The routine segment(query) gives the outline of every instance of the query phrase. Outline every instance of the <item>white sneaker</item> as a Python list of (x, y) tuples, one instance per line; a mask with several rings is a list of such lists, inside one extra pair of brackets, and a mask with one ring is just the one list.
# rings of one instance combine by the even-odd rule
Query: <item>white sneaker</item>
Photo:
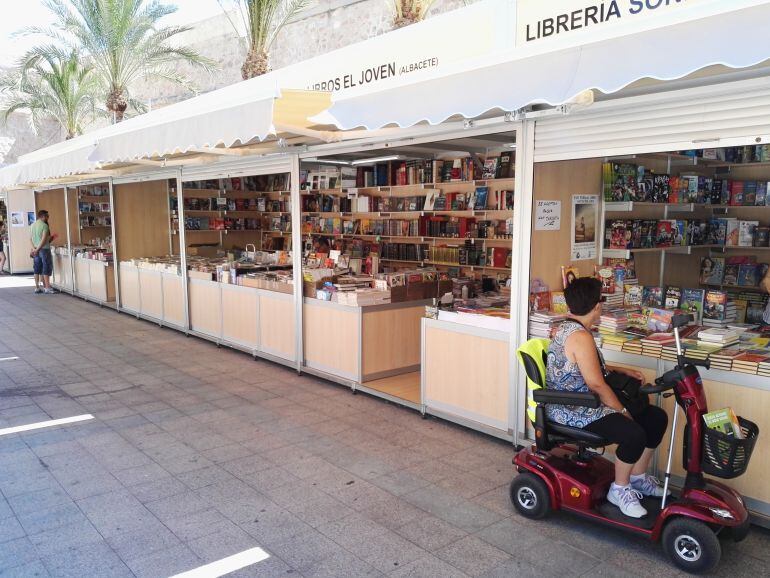
[[(638, 476), (632, 475), (630, 479), (631, 481), (631, 487), (645, 496), (649, 496), (662, 498), (664, 494), (664, 489), (660, 481), (655, 477), (648, 474), (642, 474)], [(670, 491), (668, 493), (670, 496)]]
[(45, 294), (55, 294), (56, 292), (51, 288), (46, 288), (48, 289), (44, 289), (43, 292)]
[(634, 518), (641, 518), (647, 515), (647, 510), (641, 505), (640, 500), (643, 494), (629, 486), (619, 486), (613, 483), (610, 488), (607, 495), (607, 500), (618, 507), (624, 515)]
[(35, 294), (42, 294), (43, 292), (44, 291), (40, 288), (36, 288), (34, 291)]

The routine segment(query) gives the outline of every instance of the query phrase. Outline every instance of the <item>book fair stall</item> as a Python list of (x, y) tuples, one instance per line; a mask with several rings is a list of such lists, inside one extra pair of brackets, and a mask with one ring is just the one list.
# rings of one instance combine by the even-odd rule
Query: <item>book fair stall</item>
[[(55, 284), (60, 289), (176, 329), (516, 443), (533, 437), (528, 419), (526, 379), (514, 353), (530, 337), (548, 337), (566, 313), (563, 286), (574, 276), (597, 276), (603, 283), (604, 312), (594, 337), (608, 362), (640, 369), (650, 381), (674, 364), (670, 321), (675, 311), (695, 315), (683, 341), (687, 355), (712, 362), (702, 375), (712, 408), (749, 416), (762, 429), (770, 425), (770, 336), (762, 325), (768, 290), (762, 281), (770, 264), (770, 74), (754, 40), (770, 14), (770, 2), (645, 3), (645, 13), (548, 34), (549, 2), (486, 0), (449, 14), (95, 132), (32, 154), (0, 172), (10, 202), (34, 191), (36, 207), (49, 209), (55, 240)], [(399, 74), (376, 85), (351, 87), (346, 79), (367, 66), (361, 54), (400, 58), (424, 45), (428, 35), (445, 58), (439, 69)], [(768, 441), (759, 438), (750, 470), (736, 482), (756, 517), (770, 517)], [(491, 42), (477, 53), (458, 54), (451, 30), (474, 31)], [(746, 31), (726, 48), (718, 32), (726, 26)], [(607, 67), (607, 54), (623, 54), (625, 66)], [(697, 37), (700, 51), (685, 50)], [(672, 400), (658, 401), (671, 412)]]

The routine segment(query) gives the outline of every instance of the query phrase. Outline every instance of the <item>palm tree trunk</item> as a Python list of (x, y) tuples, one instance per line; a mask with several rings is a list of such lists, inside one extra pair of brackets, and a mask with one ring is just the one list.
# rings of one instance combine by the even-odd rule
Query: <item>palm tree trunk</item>
[(241, 68), (242, 78), (245, 80), (259, 76), (269, 72), (269, 54), (263, 50), (257, 50), (251, 47)]
[(113, 115), (113, 122), (117, 123), (123, 120), (128, 104), (124, 96), (124, 91), (119, 88), (113, 88), (108, 95), (105, 105), (108, 111), (110, 111)]

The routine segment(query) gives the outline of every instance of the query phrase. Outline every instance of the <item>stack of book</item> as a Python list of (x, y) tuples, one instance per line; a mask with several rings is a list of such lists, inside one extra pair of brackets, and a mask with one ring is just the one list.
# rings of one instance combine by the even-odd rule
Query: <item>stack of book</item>
[(757, 374), (761, 376), (770, 377), (770, 360), (767, 360), (759, 362)]
[(725, 328), (708, 328), (698, 332), (697, 337), (699, 347), (718, 349), (737, 344), (739, 340), (739, 336), (738, 332)]
[(613, 309), (602, 314), (600, 318), (599, 331), (604, 334), (613, 334), (624, 331), (627, 327), (627, 315), (625, 309)]
[(602, 306), (603, 311), (610, 311), (619, 308), (623, 307), (624, 303), (624, 294), (621, 288), (613, 293), (603, 294), (605, 300)]
[(726, 371), (731, 371), (733, 360), (745, 352), (745, 348), (740, 346), (733, 346), (731, 347), (724, 348), (711, 354), (709, 357), (712, 369), (718, 369)]
[(627, 342), (633, 339), (633, 337), (629, 335), (622, 333), (617, 333), (613, 334), (602, 334), (603, 342), (603, 347), (606, 349), (618, 351), (623, 351), (623, 345)]
[(711, 347), (701, 347), (698, 340), (690, 338), (681, 339), (684, 356), (694, 359), (701, 360), (706, 360), (708, 357), (715, 349)]
[(661, 355), (661, 359), (668, 361), (677, 362), (677, 354), (676, 343), (668, 344), (662, 347)]
[(765, 363), (770, 361), (770, 352), (765, 349), (749, 349), (733, 359), (732, 370), (733, 371), (755, 375), (758, 373), (760, 363)]
[(643, 350), (641, 340), (632, 338), (624, 343), (622, 347), (622, 352), (627, 353), (641, 355)]
[(673, 333), (654, 333), (641, 339), (642, 349), (644, 355), (658, 358), (662, 356), (663, 346), (675, 343), (675, 339)]
[(566, 315), (547, 311), (537, 311), (530, 314), (529, 323), (529, 333), (531, 337), (551, 338), (553, 331), (558, 324), (566, 318)]

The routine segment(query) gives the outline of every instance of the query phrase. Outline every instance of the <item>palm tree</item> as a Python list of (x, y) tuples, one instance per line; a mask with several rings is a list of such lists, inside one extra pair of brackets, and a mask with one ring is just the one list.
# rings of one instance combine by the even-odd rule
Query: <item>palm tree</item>
[(281, 29), (297, 15), (311, 4), (311, 0), (234, 0), (238, 7), (246, 34), (248, 46), (246, 58), (241, 68), (241, 73), (244, 80), (265, 74), (270, 70), (269, 61), (269, 51)]
[(394, 27), (399, 28), (424, 20), (436, 0), (392, 0), (395, 12), (394, 21)]
[(37, 134), (44, 121), (52, 119), (58, 123), (65, 133), (67, 140), (82, 133), (85, 122), (92, 120), (96, 112), (94, 96), (97, 86), (92, 67), (81, 65), (82, 60), (76, 52), (65, 52), (53, 46), (41, 46), (30, 51), (24, 58), (24, 64), (0, 79), (0, 92), (3, 96), (3, 115), (5, 122), (15, 111), (28, 110), (33, 131)]
[(143, 112), (144, 106), (130, 97), (130, 88), (136, 81), (146, 79), (164, 79), (193, 89), (190, 82), (177, 68), (181, 61), (208, 68), (213, 64), (188, 47), (171, 45), (169, 40), (191, 28), (183, 26), (158, 26), (159, 19), (176, 11), (176, 6), (164, 4), (157, 0), (44, 0), (43, 4), (54, 14), (56, 21), (52, 29), (32, 27), (23, 30), (27, 34), (44, 34), (69, 47), (80, 50), (93, 66), (95, 76), (100, 84), (105, 105), (115, 122), (120, 122), (129, 106)]

